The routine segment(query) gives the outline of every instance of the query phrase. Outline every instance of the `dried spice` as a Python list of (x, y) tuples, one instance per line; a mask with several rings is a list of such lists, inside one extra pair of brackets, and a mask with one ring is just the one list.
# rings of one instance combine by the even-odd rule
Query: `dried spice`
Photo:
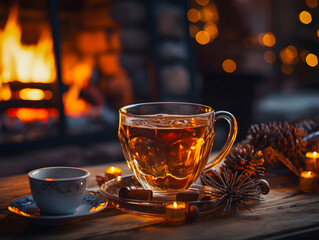
[(244, 145), (246, 146), (239, 145), (233, 150), (230, 153), (226, 158), (224, 163), (222, 167), (232, 171), (233, 172), (238, 171), (238, 174), (242, 174), (244, 171), (244, 177), (251, 175), (251, 178), (255, 179), (259, 179), (264, 177), (265, 170), (264, 165), (264, 160), (262, 151), (257, 151), (252, 148), (253, 147), (248, 144)]
[(102, 186), (104, 183), (108, 181), (108, 179), (107, 178), (102, 176), (96, 175), (96, 179), (97, 183), (98, 186)]
[(268, 192), (262, 190), (264, 186), (260, 179), (253, 179), (250, 175), (245, 177), (245, 172), (238, 174), (240, 172), (236, 171), (234, 172), (227, 169), (228, 168), (223, 168), (219, 174), (216, 170), (215, 174), (217, 178), (216, 180), (204, 172), (201, 175), (201, 180), (211, 188), (206, 188), (205, 192), (215, 198), (214, 209), (223, 208), (223, 214), (227, 213), (234, 214), (239, 214), (239, 208), (244, 207), (249, 210), (248, 203), (252, 201), (260, 201), (262, 192)]

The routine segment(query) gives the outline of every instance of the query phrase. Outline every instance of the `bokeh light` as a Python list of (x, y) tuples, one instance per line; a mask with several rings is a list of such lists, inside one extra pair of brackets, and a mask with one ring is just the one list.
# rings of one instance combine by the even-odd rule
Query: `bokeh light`
[(288, 75), (292, 73), (293, 71), (293, 67), (291, 65), (287, 65), (283, 64), (281, 66), (281, 70), (284, 74)]
[(211, 38), (216, 38), (218, 35), (218, 29), (216, 24), (214, 23), (206, 23), (204, 26), (204, 30), (209, 34)]
[(286, 65), (289, 65), (298, 63), (298, 53), (296, 47), (295, 47), (291, 45), (281, 50), (279, 54), (279, 57), (282, 63)]
[(318, 0), (305, 0), (306, 5), (311, 8), (314, 8), (318, 6)]
[(215, 5), (214, 4), (210, 4), (202, 8), (201, 15), (201, 21), (204, 22), (217, 22), (219, 20), (219, 16), (218, 11)]
[(309, 53), (306, 57), (306, 62), (310, 67), (314, 67), (318, 65), (318, 59), (316, 55), (312, 53)]
[(265, 33), (262, 38), (262, 41), (263, 45), (270, 47), (274, 46), (276, 42), (276, 39), (273, 33), (269, 32), (267, 33)]
[(204, 6), (208, 4), (209, 2), (209, 0), (196, 0), (196, 3), (199, 5)]
[(195, 38), (198, 43), (202, 45), (204, 45), (208, 43), (209, 43), (210, 39), (210, 35), (205, 31), (200, 31), (196, 34)]
[(269, 50), (265, 52), (264, 55), (264, 59), (267, 63), (271, 63), (270, 64), (275, 62), (276, 60), (276, 54), (273, 52), (275, 51)]
[(193, 9), (189, 9), (187, 13), (187, 17), (190, 22), (198, 22), (200, 20), (201, 16), (200, 11), (196, 9), (192, 8)]
[(317, 36), (319, 39), (319, 28), (317, 31)]
[(312, 17), (310, 13), (306, 11), (302, 11), (299, 15), (299, 19), (301, 23), (302, 22), (304, 24), (308, 24), (312, 21)]
[(231, 73), (235, 71), (237, 67), (235, 61), (231, 59), (227, 59), (223, 61), (222, 66), (223, 70), (228, 73)]

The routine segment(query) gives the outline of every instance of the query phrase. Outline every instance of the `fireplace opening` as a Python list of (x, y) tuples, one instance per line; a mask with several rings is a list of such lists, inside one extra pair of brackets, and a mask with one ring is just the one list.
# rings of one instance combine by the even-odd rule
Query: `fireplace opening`
[(191, 43), (186, 19), (187, 3), (182, 1), (155, 4), (150, 1), (100, 1), (96, 0), (66, 1), (44, 1), (40, 3), (32, 0), (21, 0), (14, 3), (0, 3), (0, 152), (10, 153), (14, 150), (26, 150), (60, 144), (117, 139), (118, 109), (122, 106), (137, 102), (156, 101), (194, 101), (198, 96), (194, 65), (190, 50)]

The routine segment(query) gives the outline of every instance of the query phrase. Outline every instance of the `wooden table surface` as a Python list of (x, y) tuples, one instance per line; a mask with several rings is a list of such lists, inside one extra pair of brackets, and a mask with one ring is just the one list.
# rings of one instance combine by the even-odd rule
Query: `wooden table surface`
[[(98, 213), (84, 218), (77, 222), (59, 226), (44, 226), (29, 222), (26, 218), (15, 215), (8, 211), (7, 207), (10, 201), (30, 193), (27, 175), (19, 175), (0, 179), (0, 239), (98, 239), (134, 239), (138, 240), (149, 239), (153, 240), (160, 239), (277, 239), (289, 239), (293, 236), (315, 236), (319, 231), (319, 193), (303, 194), (298, 189), (298, 179), (291, 174), (272, 174), (266, 176), (272, 188), (270, 193), (264, 197), (264, 201), (250, 208), (254, 212), (242, 211), (240, 216), (209, 216), (199, 218), (195, 223), (172, 227), (167, 225), (162, 217), (147, 217), (124, 213), (111, 207), (109, 207)], [(103, 175), (104, 170), (111, 165), (120, 167), (123, 171), (123, 175), (131, 174), (125, 163), (115, 163), (113, 164), (85, 167), (92, 173), (89, 180), (89, 187), (96, 187), (95, 175)]]

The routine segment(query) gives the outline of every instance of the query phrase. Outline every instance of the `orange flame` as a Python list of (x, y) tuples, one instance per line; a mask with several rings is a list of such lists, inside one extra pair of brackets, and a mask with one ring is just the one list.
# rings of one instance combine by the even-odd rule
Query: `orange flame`
[[(13, 6), (11, 10), (6, 24), (3, 30), (0, 29), (0, 101), (7, 101), (13, 98), (17, 98), (22, 100), (39, 101), (44, 99), (49, 100), (53, 98), (53, 93), (49, 90), (44, 91), (40, 89), (30, 88), (23, 89), (13, 93), (10, 88), (10, 82), (18, 81), (22, 83), (52, 83), (56, 81), (55, 59), (54, 58), (52, 37), (48, 28), (43, 29), (38, 43), (33, 45), (26, 45), (21, 43), (21, 38), (22, 32), (18, 20), (18, 6)], [(91, 63), (83, 62), (78, 62), (70, 68), (66, 68), (63, 77), (67, 76), (63, 82), (69, 86), (68, 92), (64, 93), (63, 100), (65, 107), (65, 114), (77, 117), (88, 112), (90, 105), (83, 100), (79, 98), (80, 92), (82, 88), (87, 87), (89, 78), (93, 68)], [(21, 108), (17, 109), (11, 109), (6, 113), (11, 117), (18, 117), (22, 122), (45, 121), (50, 117), (56, 117), (57, 111), (50, 109)]]
[(0, 65), (2, 70), (1, 75), (2, 82), (5, 83), (16, 80), (25, 83), (31, 82), (46, 83), (50, 83), (54, 82), (56, 77), (53, 50), (53, 44), (51, 36), (48, 29), (44, 29), (39, 41), (36, 45), (27, 45), (21, 44), (21, 36), (22, 34), (20, 25), (18, 23), (18, 10), (17, 6), (14, 6), (11, 11), (4, 29), (0, 34), (0, 40), (1, 58)]

